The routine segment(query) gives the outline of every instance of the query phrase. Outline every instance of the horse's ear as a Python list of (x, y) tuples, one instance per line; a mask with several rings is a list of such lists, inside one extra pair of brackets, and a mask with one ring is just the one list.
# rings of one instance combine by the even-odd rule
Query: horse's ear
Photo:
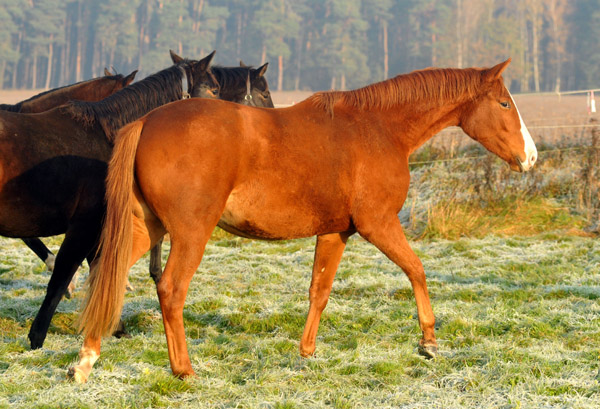
[(104, 75), (107, 76), (112, 76), (116, 74), (112, 74), (108, 69), (108, 68), (105, 67), (104, 70)]
[(174, 64), (177, 64), (184, 60), (183, 59), (183, 58), (176, 54), (173, 50), (169, 50), (170, 54), (170, 56)]
[(124, 78), (123, 81), (124, 86), (126, 86), (130, 84), (134, 79), (138, 71), (139, 70), (134, 70), (134, 71)]
[(240, 60), (239, 63), (240, 67), (249, 67), (242, 61), (244, 60)]
[(195, 69), (199, 69), (202, 71), (206, 71), (210, 65), (211, 62), (216, 52), (216, 50), (215, 50), (207, 56), (197, 62), (195, 66)]
[(484, 79), (487, 81), (491, 82), (496, 80), (499, 79), (503, 72), (511, 62), (511, 58), (508, 58), (507, 60), (489, 69), (484, 71)]
[(268, 67), (268, 62), (266, 63), (260, 67), (259, 66), (256, 70), (256, 78), (260, 78), (261, 77), (265, 74)]

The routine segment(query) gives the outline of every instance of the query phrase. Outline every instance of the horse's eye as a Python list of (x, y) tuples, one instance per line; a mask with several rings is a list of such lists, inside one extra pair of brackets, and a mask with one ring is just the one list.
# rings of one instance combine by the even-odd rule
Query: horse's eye
[(509, 102), (505, 101), (501, 102), (500, 103), (500, 104), (503, 108), (508, 109), (510, 109), (511, 106)]

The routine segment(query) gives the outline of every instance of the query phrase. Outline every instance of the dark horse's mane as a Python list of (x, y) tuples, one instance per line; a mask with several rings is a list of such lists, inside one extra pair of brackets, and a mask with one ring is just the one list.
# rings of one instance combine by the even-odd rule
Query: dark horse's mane
[(181, 80), (184, 73), (178, 64), (145, 78), (138, 82), (128, 86), (100, 101), (96, 102), (71, 101), (59, 108), (64, 113), (69, 114), (72, 118), (81, 123), (86, 127), (91, 127), (96, 124), (102, 127), (108, 139), (112, 142), (117, 132), (122, 126), (139, 118), (151, 110), (167, 103), (180, 99), (182, 92)]
[[(91, 81), (93, 80), (86, 80), (75, 83), (52, 89), (42, 92), (16, 104), (0, 104), (0, 110), (12, 112), (20, 112), (23, 104), (43, 97), (50, 93), (52, 93), (87, 82)], [(123, 75), (119, 74), (115, 74), (117, 75), (106, 76), (102, 78), (113, 80), (123, 80)]]
[(13, 112), (20, 112), (22, 105), (23, 102), (20, 102), (16, 104), (0, 104), (0, 110), (4, 111)]
[(240, 67), (231, 67), (211, 66), (211, 71), (215, 76), (219, 83), (222, 89), (236, 89), (241, 86), (245, 86), (250, 72), (252, 67), (248, 66)]
[(426, 69), (405, 74), (352, 91), (329, 91), (317, 93), (309, 98), (316, 106), (327, 111), (333, 115), (334, 105), (339, 102), (358, 109), (367, 110), (371, 109), (386, 110), (398, 104), (410, 103), (425, 98), (440, 103), (458, 98), (473, 99), (480, 89), (482, 71), (478, 69), (448, 69)]

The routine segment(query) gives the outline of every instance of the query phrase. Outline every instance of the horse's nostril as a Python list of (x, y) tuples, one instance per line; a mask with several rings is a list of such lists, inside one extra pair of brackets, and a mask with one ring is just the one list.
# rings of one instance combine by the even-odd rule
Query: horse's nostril
[(534, 164), (537, 158), (536, 159), (536, 155), (532, 155), (530, 159), (531, 164)]

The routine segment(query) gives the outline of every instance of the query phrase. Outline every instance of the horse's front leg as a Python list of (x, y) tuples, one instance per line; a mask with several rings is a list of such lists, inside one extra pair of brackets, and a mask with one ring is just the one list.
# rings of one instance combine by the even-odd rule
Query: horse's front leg
[(405, 236), (400, 221), (395, 213), (387, 217), (367, 217), (363, 219), (357, 218), (355, 221), (359, 234), (373, 244), (404, 271), (411, 283), (416, 301), (420, 326), (423, 336), (419, 343), (419, 353), (428, 358), (434, 358), (437, 354), (438, 348), (434, 331), (435, 320), (428, 293), (424, 269), (420, 260), (411, 248)]
[(163, 238), (162, 236), (151, 250), (150, 260), (149, 265), (149, 272), (155, 283), (158, 283), (162, 274), (162, 256), (161, 258)]
[(303, 334), (300, 343), (300, 354), (305, 357), (312, 355), (315, 351), (316, 337), (320, 321), (321, 315), (327, 303), (331, 291), (334, 278), (348, 238), (353, 232), (348, 233), (337, 233), (318, 236), (316, 245), (311, 283), (309, 293), (310, 306)]
[(43, 261), (47, 267), (48, 271), (52, 272), (54, 268), (55, 262), (56, 257), (46, 246), (39, 238), (23, 238), (22, 241)]
[(31, 349), (40, 348), (43, 344), (53, 315), (60, 301), (79, 266), (93, 247), (98, 236), (99, 227), (89, 226), (74, 227), (65, 234), (65, 238), (57, 255), (55, 267), (48, 285), (45, 298), (31, 326), (28, 337), (31, 343)]

